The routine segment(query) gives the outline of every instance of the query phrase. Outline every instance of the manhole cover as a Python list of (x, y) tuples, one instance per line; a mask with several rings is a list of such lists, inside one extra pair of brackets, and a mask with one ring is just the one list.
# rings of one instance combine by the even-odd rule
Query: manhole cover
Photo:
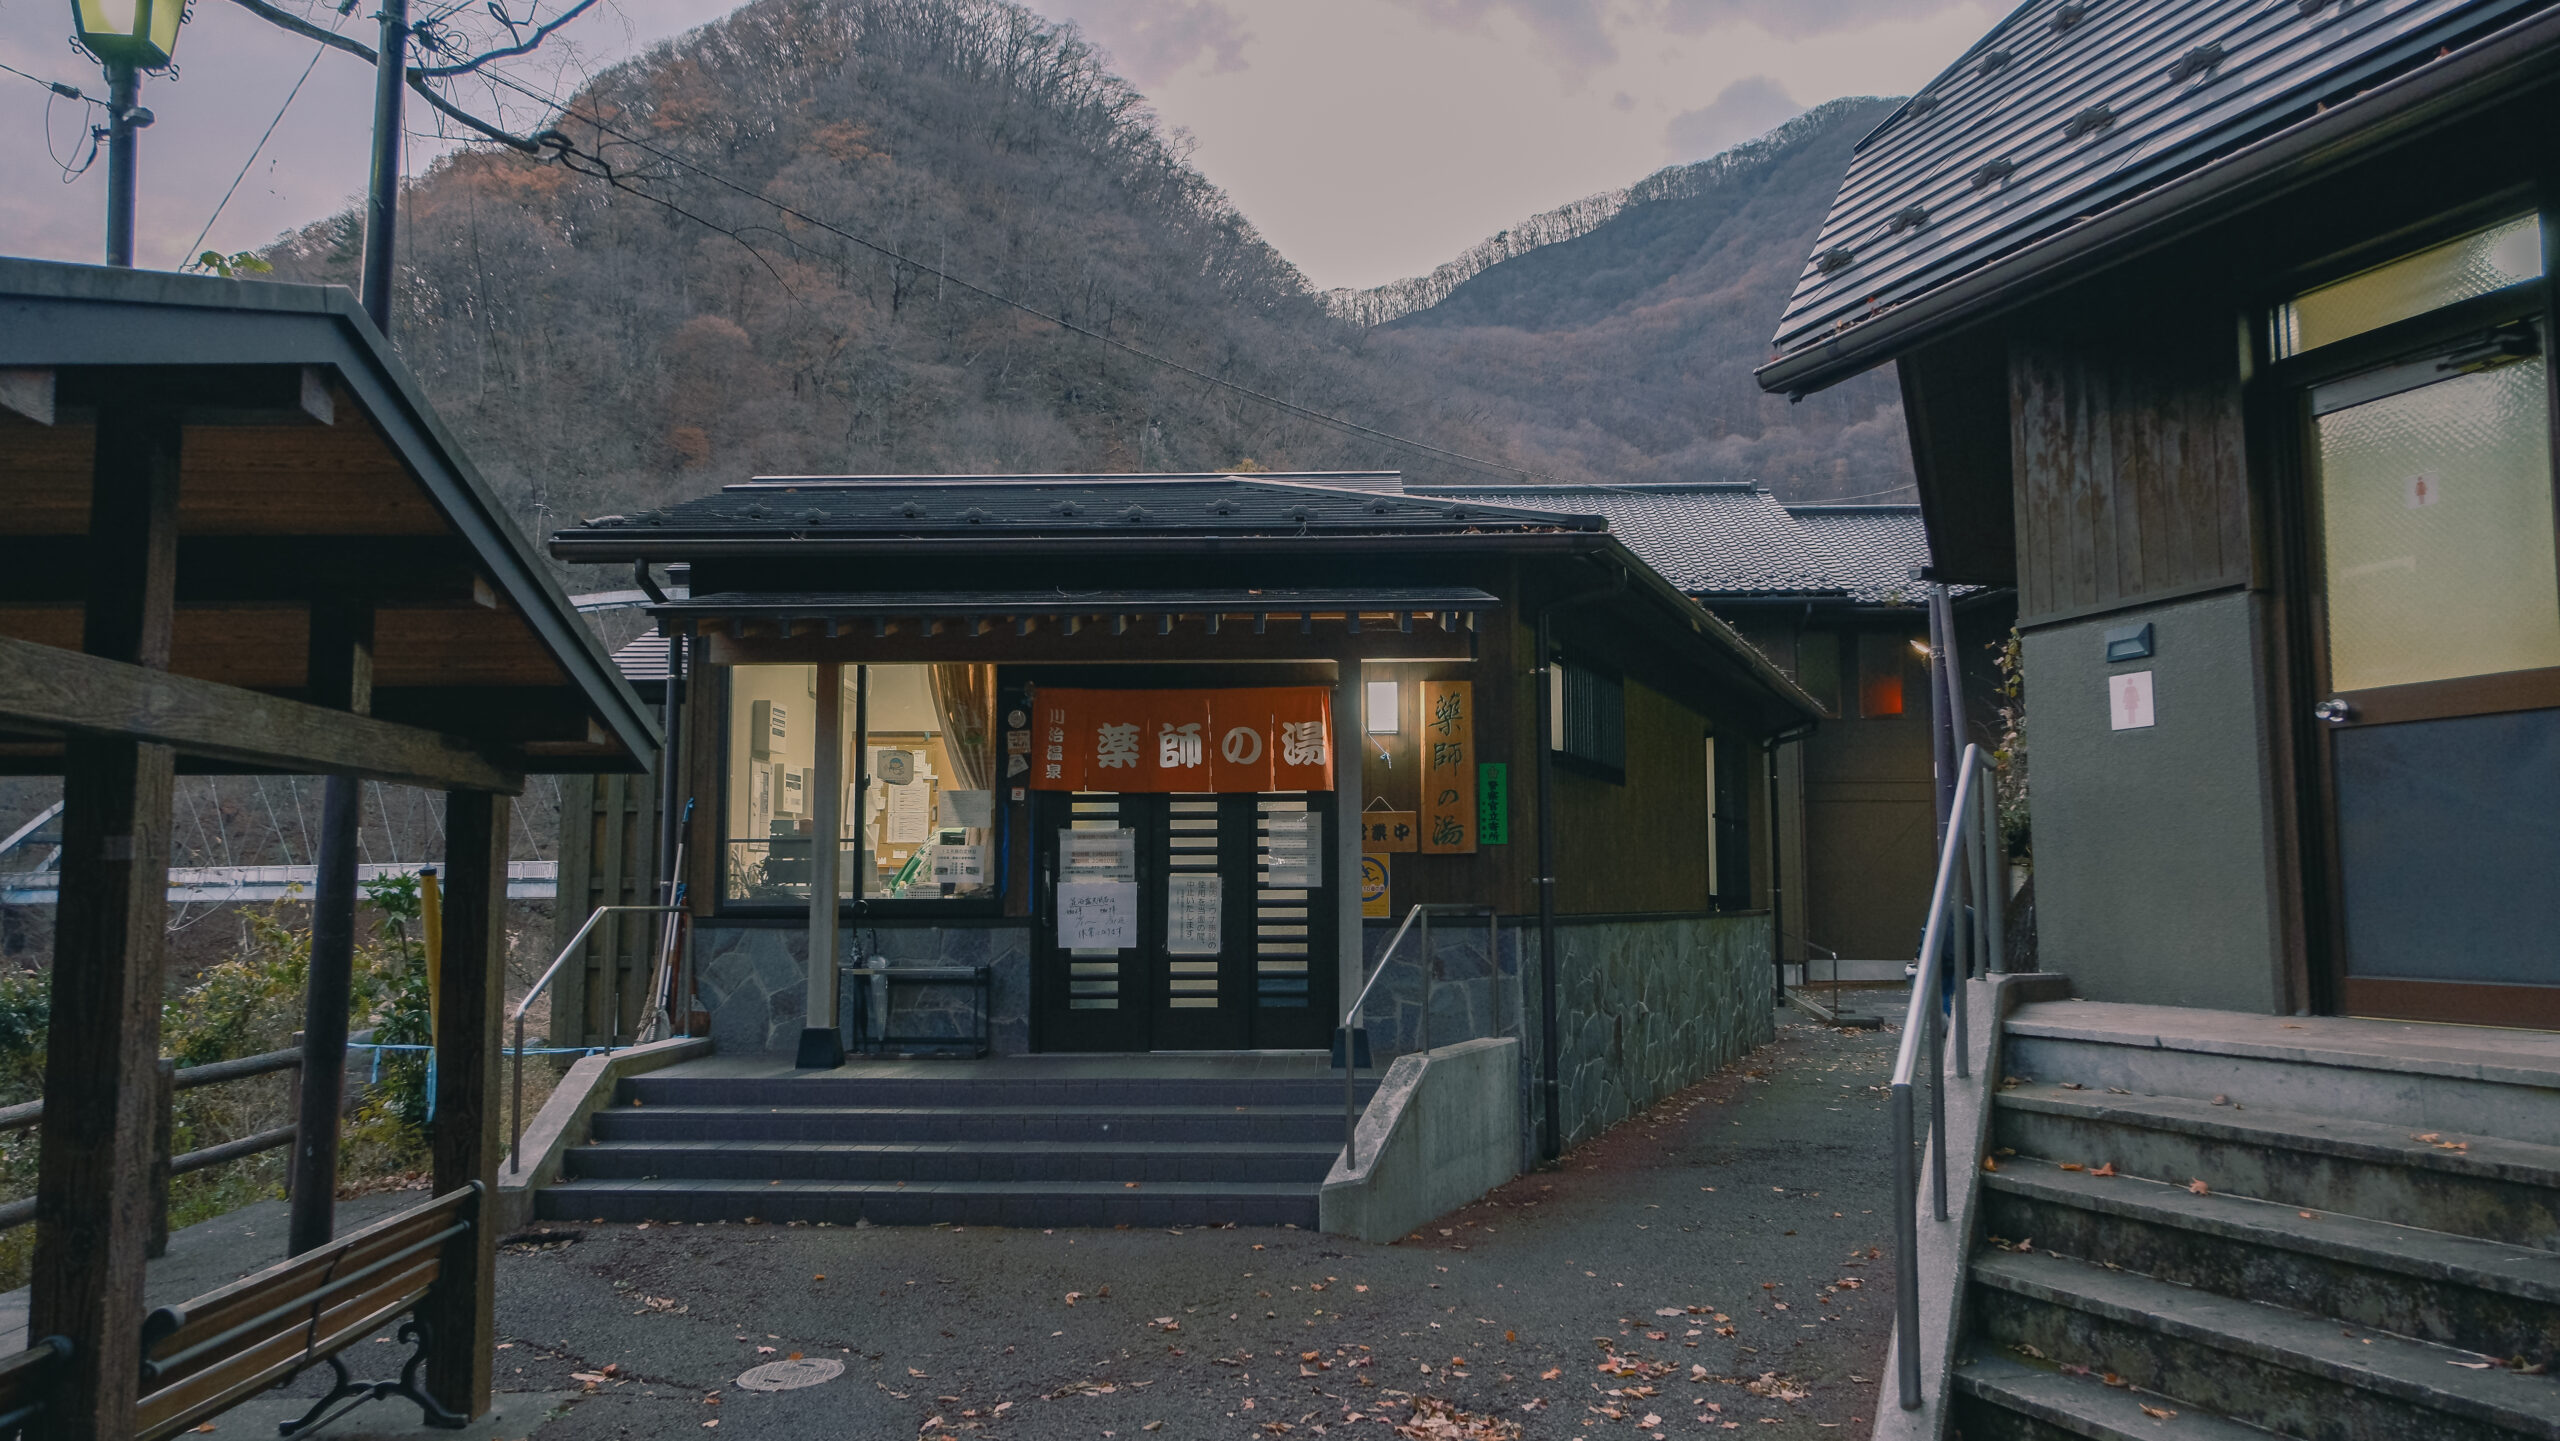
[(831, 1359), (816, 1358), (774, 1361), (751, 1368), (736, 1378), (736, 1386), (755, 1391), (783, 1391), (814, 1386), (834, 1379), (845, 1371), (844, 1363)]

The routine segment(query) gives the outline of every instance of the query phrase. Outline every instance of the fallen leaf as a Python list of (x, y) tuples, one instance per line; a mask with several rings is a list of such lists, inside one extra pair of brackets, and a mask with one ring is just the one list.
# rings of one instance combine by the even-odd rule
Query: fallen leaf
[(2111, 1178), (2118, 1175), (2117, 1170), (2111, 1161), (2087, 1173), (2094, 1177), (2104, 1177)]
[(2140, 1409), (2145, 1415), (2162, 1420), (2173, 1418), (2177, 1413), (2170, 1409), (2154, 1407), (2147, 1404), (2138, 1403)]
[(2466, 1369), (2479, 1370), (2488, 1370), (2493, 1363), (2485, 1362), (2449, 1361), (2447, 1364)]
[(2066, 1172), (2082, 1172), (2087, 1169), (2082, 1163), (2059, 1163), (2059, 1169)]
[(2110, 1387), (2121, 1388), (2129, 1387), (2129, 1382), (2116, 1373), (2111, 1371), (2103, 1373), (2101, 1377), (2102, 1383)]
[(1540, 1379), (1550, 1381), (1557, 1379), (1561, 1376), (1561, 1368), (1550, 1368), (1540, 1374)]
[(755, 1352), (760, 1355), (768, 1355), (776, 1353), (777, 1348), (769, 1345), (759, 1345), (755, 1347)]
[(1996, 1159), (1987, 1155), (1982, 1162), (1982, 1169), (1986, 1172), (1997, 1172), (1999, 1167)]
[(1079, 1291), (1070, 1291), (1064, 1295), (1064, 1303), (1070, 1307), (1074, 1307), (1085, 1294)]
[(2191, 1179), (2187, 1187), (2188, 1191), (2193, 1194), (2202, 1195), (2209, 1194), (2209, 1186), (2200, 1179)]

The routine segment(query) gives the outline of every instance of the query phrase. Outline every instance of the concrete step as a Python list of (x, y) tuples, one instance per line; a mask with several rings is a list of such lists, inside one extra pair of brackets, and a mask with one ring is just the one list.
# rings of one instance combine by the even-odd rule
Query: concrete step
[(2278, 1300), (2296, 1310), (2462, 1349), (2551, 1366), (2560, 1363), (2560, 1254), (2222, 1193), (2196, 1195), (2179, 1183), (2061, 1171), (2052, 1159), (2004, 1158), (2000, 1172), (1985, 1176), (1984, 1229), (1991, 1235), (2242, 1300)]
[(1338, 1149), (1345, 1130), (1339, 1099), (1332, 1105), (1165, 1105), (1148, 1107), (1071, 1105), (971, 1106), (791, 1106), (628, 1105), (605, 1108), (595, 1115), (593, 1135), (600, 1141), (800, 1141), (854, 1143), (923, 1142), (1236, 1143), (1329, 1142)]
[(566, 1153), (566, 1174), (573, 1179), (688, 1179), (949, 1182), (1002, 1181), (1320, 1183), (1340, 1153), (1339, 1142), (1123, 1143), (1007, 1142), (844, 1143), (789, 1141), (612, 1141), (576, 1148)]
[(2206, 1099), (2220, 1094), (2247, 1108), (2302, 1112), (2416, 1131), (2438, 1130), (2560, 1147), (2560, 1034), (2325, 1017), (2278, 1017), (2171, 1007), (2056, 1001), (2022, 1006), (2006, 1021), (2005, 1071), (2044, 1082), (2077, 1081), (2097, 1090), (2116, 1086), (2138, 1094)]
[(537, 1215), (552, 1220), (828, 1222), (841, 1225), (864, 1221), (882, 1225), (944, 1223), (993, 1226), (1292, 1225), (1312, 1230), (1317, 1224), (1317, 1183), (1143, 1182), (961, 1182), (662, 1180), (577, 1180), (545, 1189), (537, 1198)]
[[(2071, 1376), (2049, 1364), (2037, 1365), (1993, 1353), (1979, 1353), (1959, 1361), (1954, 1372), (1956, 1429), (1965, 1441), (2159, 1441), (2172, 1435), (2179, 1441), (2269, 1441), (2269, 1432), (2199, 1410), (2188, 1402), (2104, 1384), (2097, 1375)], [(2165, 1418), (2145, 1413), (2144, 1406), (2173, 1413)]]
[[(1168, 1077), (992, 1077), (973, 1075), (875, 1077), (850, 1072), (751, 1077), (689, 1074), (679, 1068), (624, 1080), (617, 1089), (616, 1103), (647, 1105), (882, 1107), (951, 1106), (982, 1108), (1093, 1106), (1097, 1107), (1331, 1105), (1338, 1115), (1345, 1096), (1341, 1076), (1265, 1078)], [(1373, 1075), (1358, 1080), (1353, 1093), (1363, 1105), (1378, 1083)]]
[(2560, 1379), (2517, 1374), (2480, 1355), (2373, 1331), (2346, 1328), (2314, 1316), (2044, 1254), (1986, 1251), (1971, 1266), (1977, 1335), (1997, 1348), (2031, 1343), (2049, 1360), (2117, 1373), (2132, 1386), (2304, 1441), (2466, 1441), (2509, 1436), (2560, 1441)]
[(2182, 1184), (2200, 1178), (2217, 1192), (2560, 1252), (2560, 1147), (2454, 1132), (2413, 1132), (2402, 1126), (2163, 1095), (2119, 1095), (2040, 1082), (2003, 1090), (1994, 1098), (1993, 1143), (2024, 1155), (2112, 1163), (2124, 1174)]

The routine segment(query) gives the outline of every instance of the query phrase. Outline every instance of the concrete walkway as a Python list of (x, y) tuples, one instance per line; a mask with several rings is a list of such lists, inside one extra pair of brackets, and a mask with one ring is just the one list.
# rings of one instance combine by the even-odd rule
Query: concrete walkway
[[(1834, 1031), (1782, 1014), (1780, 1041), (1566, 1158), (1395, 1246), (1371, 1246), (1288, 1229), (1096, 1231), (711, 1225), (569, 1226), (512, 1245), (500, 1263), (500, 1385), (537, 1397), (578, 1389), (584, 1397), (535, 1433), (542, 1441), (701, 1436), (707, 1428), (765, 1438), (970, 1436), (1179, 1438), (1388, 1433), (1422, 1397), (1511, 1424), (1456, 1433), (1561, 1438), (1645, 1435), (1864, 1436), (1891, 1309), (1889, 1268), (1867, 1253), (1886, 1239), (1883, 1091), (1893, 1035)], [(844, 1368), (804, 1390), (742, 1390), (742, 1372), (796, 1356)]]

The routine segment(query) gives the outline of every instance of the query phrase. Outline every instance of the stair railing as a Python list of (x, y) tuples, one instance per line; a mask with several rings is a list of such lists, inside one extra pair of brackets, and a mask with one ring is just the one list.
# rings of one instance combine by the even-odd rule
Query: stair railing
[(1491, 1016), (1495, 1035), (1501, 1034), (1501, 974), (1497, 912), (1489, 907), (1452, 903), (1417, 903), (1409, 907), (1403, 921), (1381, 953), (1378, 963), (1356, 996), (1346, 1005), (1337, 1035), (1346, 1079), (1344, 1123), (1346, 1156), (1350, 1155), (1356, 1136), (1357, 1109), (1356, 1090), (1358, 1043), (1365, 1031), (1360, 1023), (1363, 1007), (1408, 933), (1420, 922), (1423, 951), (1423, 999), (1419, 1019), (1421, 1050), (1426, 1053), (1431, 1049), (1431, 1020), (1437, 965), (1430, 935), (1430, 916), (1481, 917), (1485, 919)]
[[(520, 1169), (520, 1148), (523, 1123), (523, 1090), (526, 1014), (536, 998), (545, 992), (565, 962), (578, 952), (604, 915), (615, 913), (675, 913), (685, 908), (680, 905), (613, 905), (596, 907), (590, 916), (514, 1009), (514, 1058), (512, 1078), (512, 1113), (508, 1169)], [(619, 958), (615, 958), (606, 1050), (609, 1054), (620, 1031)]]
[(1890, 1090), (1890, 1115), (1895, 1194), (1896, 1331), (1900, 1406), (1907, 1411), (1921, 1407), (1918, 1181), (1913, 1088), (1926, 1050), (1931, 1104), (1929, 1143), (1933, 1220), (1948, 1223), (1945, 1020), (1953, 1019), (1956, 1078), (1969, 1077), (1969, 1033), (1961, 982), (1976, 973), (2003, 970), (2004, 887), (1995, 881), (1998, 846), (1992, 763), (1979, 745), (1967, 744), (1960, 760)]

